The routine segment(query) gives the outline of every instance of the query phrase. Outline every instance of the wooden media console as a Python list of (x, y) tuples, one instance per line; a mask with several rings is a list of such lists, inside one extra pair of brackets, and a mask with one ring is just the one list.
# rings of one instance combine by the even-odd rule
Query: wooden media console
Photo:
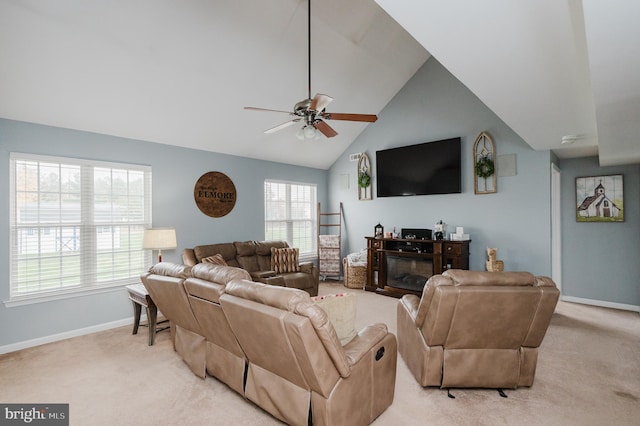
[(469, 248), (470, 240), (463, 241), (441, 240), (411, 239), (365, 237), (367, 241), (367, 279), (365, 289), (387, 295), (398, 297), (408, 293), (420, 295), (427, 280), (433, 275), (440, 274), (448, 269), (469, 269)]

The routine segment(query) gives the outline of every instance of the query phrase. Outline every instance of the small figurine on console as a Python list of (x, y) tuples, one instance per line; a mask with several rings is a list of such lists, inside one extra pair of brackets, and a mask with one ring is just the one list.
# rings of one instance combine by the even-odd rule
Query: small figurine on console
[(496, 260), (497, 254), (497, 248), (491, 248), (487, 247), (487, 251), (488, 259), (486, 262), (486, 267), (487, 271), (492, 272), (502, 272), (504, 269), (504, 264), (502, 260)]
[(434, 225), (435, 230), (434, 235), (435, 240), (443, 240), (445, 239), (446, 231), (446, 224), (441, 220)]

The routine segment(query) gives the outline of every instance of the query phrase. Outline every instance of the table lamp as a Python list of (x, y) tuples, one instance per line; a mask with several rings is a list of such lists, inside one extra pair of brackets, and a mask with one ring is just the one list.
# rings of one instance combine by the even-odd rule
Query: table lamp
[(162, 262), (162, 249), (175, 249), (177, 246), (176, 233), (174, 228), (152, 228), (150, 229), (145, 229), (143, 237), (143, 249), (158, 250), (158, 262)]

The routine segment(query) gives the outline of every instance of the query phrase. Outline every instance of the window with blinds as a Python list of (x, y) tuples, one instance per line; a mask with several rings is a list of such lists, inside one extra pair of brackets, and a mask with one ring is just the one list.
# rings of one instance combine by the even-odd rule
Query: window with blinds
[(81, 292), (137, 282), (146, 265), (150, 263), (151, 253), (142, 249), (143, 231), (151, 226), (151, 168), (147, 166), (110, 163), (77, 159), (11, 153), (10, 158), (10, 301), (16, 301)]
[(272, 181), (266, 180), (264, 184), (265, 214), (265, 240), (285, 240), (292, 247), (299, 248), (300, 257), (314, 257), (317, 253), (317, 233), (316, 228), (317, 224), (316, 213), (317, 206), (316, 185), (308, 184)]

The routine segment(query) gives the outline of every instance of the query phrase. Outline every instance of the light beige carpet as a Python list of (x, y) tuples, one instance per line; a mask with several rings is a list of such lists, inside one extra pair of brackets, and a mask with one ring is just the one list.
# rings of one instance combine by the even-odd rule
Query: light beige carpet
[[(410, 374), (402, 358), (398, 357), (397, 376), (394, 402), (373, 424), (382, 425), (640, 425), (640, 316), (636, 313), (560, 302), (540, 350), (536, 378), (533, 387), (506, 391), (508, 398), (501, 398), (495, 390), (453, 390), (456, 399), (449, 399), (445, 391), (435, 388), (421, 388)], [(275, 425), (279, 422), (213, 378), (198, 379), (171, 348), (168, 331), (159, 333), (154, 346), (147, 346), (147, 329), (142, 327), (138, 335), (131, 335), (131, 327), (124, 327), (23, 350), (0, 356), (0, 403), (69, 403), (71, 425)], [(357, 327), (376, 322), (384, 322), (395, 333), (397, 299), (346, 288), (339, 284), (321, 283), (321, 294), (350, 291), (359, 293)]]

